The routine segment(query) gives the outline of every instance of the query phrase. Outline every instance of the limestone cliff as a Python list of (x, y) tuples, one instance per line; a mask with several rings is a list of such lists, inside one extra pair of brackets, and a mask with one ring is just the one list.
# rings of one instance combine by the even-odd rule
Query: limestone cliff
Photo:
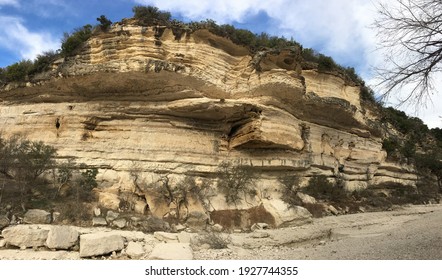
[[(171, 29), (139, 26), (129, 22), (112, 25), (111, 31), (93, 36), (76, 56), (54, 63), (52, 71), (41, 75), (40, 80), (25, 87), (7, 86), (0, 94), (0, 121), (2, 135), (22, 134), (33, 140), (41, 140), (56, 147), (60, 158), (72, 158), (100, 169), (100, 203), (110, 208), (118, 208), (122, 192), (134, 193), (145, 198), (153, 213), (166, 216), (174, 206), (157, 205), (150, 192), (136, 185), (155, 183), (161, 175), (168, 174), (174, 183), (186, 175), (198, 179), (216, 179), (219, 165), (223, 160), (251, 166), (258, 180), (256, 186), (259, 195), (238, 205), (228, 205), (221, 194), (213, 197), (207, 210), (246, 209), (263, 207), (281, 209), (278, 178), (292, 173), (304, 179), (323, 174), (333, 179), (343, 178), (346, 188), (352, 190), (389, 182), (415, 184), (416, 178), (412, 168), (386, 161), (379, 133), (373, 123), (373, 112), (361, 105), (359, 94), (360, 88), (336, 73), (321, 73), (314, 69), (302, 70), (299, 50), (294, 48), (278, 52), (261, 52), (251, 55), (247, 49), (203, 30), (178, 37)], [(196, 202), (185, 211), (201, 210), (202, 206)], [(285, 222), (283, 212), (276, 223), (280, 225)], [(134, 169), (139, 175), (137, 183), (133, 179)]]

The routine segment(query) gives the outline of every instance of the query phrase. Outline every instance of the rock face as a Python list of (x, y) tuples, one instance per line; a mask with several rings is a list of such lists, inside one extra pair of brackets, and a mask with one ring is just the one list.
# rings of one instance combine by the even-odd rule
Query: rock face
[(85, 234), (80, 236), (80, 257), (89, 257), (98, 256), (110, 253), (116, 251), (121, 251), (124, 247), (124, 242), (123, 237), (114, 233), (107, 233), (104, 232), (100, 233)]
[[(158, 194), (148, 190), (147, 186), (158, 183), (167, 174), (172, 187), (189, 175), (197, 181), (210, 180), (215, 188), (220, 163), (227, 161), (252, 168), (256, 175), (256, 189), (275, 201), (280, 201), (278, 178), (290, 174), (305, 180), (318, 175), (342, 179), (347, 189), (354, 190), (391, 182), (414, 185), (417, 177), (410, 167), (387, 162), (379, 132), (373, 124), (373, 112), (361, 104), (359, 94), (360, 88), (336, 73), (321, 73), (315, 70), (302, 69), (299, 61), (300, 49), (283, 50), (277, 54), (265, 53), (250, 54), (247, 49), (204, 30), (197, 31), (178, 40), (170, 29), (165, 29), (161, 36), (155, 36), (155, 28), (138, 26), (129, 20), (113, 25), (109, 32), (94, 35), (76, 56), (54, 65), (52, 72), (42, 75), (41, 81), (28, 87), (0, 91), (0, 123), (4, 136), (25, 133), (30, 140), (39, 140), (56, 147), (61, 158), (72, 157), (81, 162), (99, 169), (100, 188), (98, 192), (100, 207), (117, 210), (124, 201), (136, 212), (143, 213), (148, 209), (157, 217), (179, 213), (180, 222), (185, 223), (189, 213), (199, 212), (209, 213), (215, 210), (244, 210), (260, 206), (262, 197), (252, 197), (234, 205), (228, 204), (221, 193), (201, 201), (193, 199), (186, 204), (177, 205), (171, 201), (159, 203)], [(274, 217), (280, 225), (288, 224), (285, 218)], [(293, 211), (283, 211), (282, 216), (291, 215)], [(248, 223), (266, 222), (256, 219)], [(43, 76), (53, 78), (44, 80)]]

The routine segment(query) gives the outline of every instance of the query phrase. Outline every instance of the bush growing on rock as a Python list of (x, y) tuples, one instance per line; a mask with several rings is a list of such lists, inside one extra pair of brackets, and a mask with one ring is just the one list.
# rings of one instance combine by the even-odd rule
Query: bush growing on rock
[(218, 169), (218, 187), (225, 196), (226, 202), (229, 204), (236, 204), (243, 200), (246, 200), (249, 195), (253, 197), (257, 194), (254, 186), (254, 181), (253, 174), (249, 166), (234, 165), (233, 163), (225, 161), (221, 163)]
[(72, 34), (66, 33), (65, 32), (64, 37), (62, 41), (61, 50), (61, 54), (65, 57), (73, 55), (76, 50), (85, 42), (91, 37), (92, 33), (92, 25), (88, 24), (80, 28), (75, 29), (73, 33)]
[(33, 68), (33, 62), (30, 60), (23, 60), (19, 62), (18, 62), (6, 67), (3, 71), (2, 75), (4, 82), (8, 83), (11, 82), (22, 82), (26, 81), (27, 78)]
[(170, 12), (160, 11), (157, 7), (151, 6), (135, 6), (132, 10), (134, 14), (134, 18), (139, 20), (140, 23), (145, 25), (162, 24), (162, 25), (166, 24), (170, 21), (171, 17), (171, 16)]
[(0, 137), (0, 172), (8, 178), (16, 180), (19, 184), (21, 188), (21, 194), (23, 199), (26, 194), (37, 178), (46, 171), (50, 170), (54, 166), (55, 162), (56, 149), (52, 146), (46, 145), (42, 142), (36, 141), (30, 141), (24, 138), (16, 136), (14, 136), (7, 139)]
[(303, 190), (304, 192), (318, 199), (330, 200), (331, 201), (339, 202), (339, 201), (347, 198), (347, 194), (343, 187), (337, 184), (335, 184), (329, 181), (326, 176), (322, 175), (315, 176), (310, 179), (308, 184)]
[(281, 194), (281, 199), (291, 207), (303, 205), (301, 200), (298, 196), (297, 194), (299, 189), (299, 178), (295, 176), (286, 176), (279, 179), (280, 183), (283, 185), (282, 196)]
[(102, 31), (107, 31), (110, 27), (112, 23), (105, 15), (102, 15), (96, 19), (99, 23), (100, 22), (99, 26)]

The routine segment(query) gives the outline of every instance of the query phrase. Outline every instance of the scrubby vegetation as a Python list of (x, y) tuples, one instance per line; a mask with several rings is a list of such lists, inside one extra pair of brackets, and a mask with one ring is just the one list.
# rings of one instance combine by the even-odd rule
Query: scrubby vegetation
[[(416, 186), (397, 184), (387, 184), (376, 186), (371, 186), (366, 189), (350, 192), (345, 190), (339, 180), (321, 175), (311, 177), (307, 185), (301, 188), (297, 179), (292, 180), (297, 176), (286, 177), (281, 179), (282, 189), (281, 199), (289, 205), (289, 207), (300, 206), (305, 207), (315, 217), (321, 217), (331, 212), (327, 205), (333, 206), (339, 213), (355, 213), (364, 209), (368, 211), (384, 210), (388, 210), (394, 205), (415, 204), (438, 203), (440, 200), (442, 189), (440, 189), (440, 176), (439, 179), (439, 188), (431, 177), (427, 177), (421, 176)], [(299, 193), (310, 195), (316, 199), (318, 203), (304, 202), (300, 199)], [(437, 166), (430, 163), (432, 167)]]
[(229, 204), (237, 204), (243, 201), (247, 201), (247, 197), (254, 197), (257, 193), (254, 187), (254, 177), (252, 172), (249, 166), (238, 165), (231, 162), (226, 161), (221, 163), (218, 169), (218, 187), (225, 196), (226, 202)]
[(56, 210), (61, 212), (62, 218), (77, 222), (82, 221), (90, 212), (83, 203), (93, 201), (95, 198), (91, 190), (97, 186), (96, 177), (99, 170), (83, 165), (79, 165), (71, 160), (64, 162), (56, 162), (56, 148), (39, 141), (31, 141), (23, 137), (17, 136), (6, 138), (0, 136), (0, 177), (1, 181), (0, 196), (0, 206), (9, 205), (18, 212), (33, 208), (40, 208), (48, 210)]
[(85, 42), (91, 37), (92, 33), (92, 25), (88, 24), (80, 28), (75, 29), (73, 33), (69, 34), (70, 33), (65, 33), (62, 41), (61, 50), (61, 54), (66, 57), (66, 56), (70, 56), (74, 54), (75, 50), (76, 50)]

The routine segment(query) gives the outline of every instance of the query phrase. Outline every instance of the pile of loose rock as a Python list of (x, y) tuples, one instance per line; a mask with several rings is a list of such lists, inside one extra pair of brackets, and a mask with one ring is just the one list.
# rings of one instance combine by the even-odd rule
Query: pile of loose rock
[(196, 234), (184, 232), (178, 233), (156, 232), (153, 234), (146, 234), (142, 232), (115, 230), (104, 228), (83, 228), (71, 226), (39, 224), (31, 225), (19, 225), (9, 226), (4, 229), (1, 234), (0, 245), (3, 249), (14, 249), (19, 248), (24, 251), (28, 249), (33, 249), (34, 251), (43, 250), (57, 251), (64, 250), (78, 253), (78, 258), (92, 258), (104, 256), (116, 256), (120, 258), (145, 259), (193, 259), (193, 251), (191, 246), (192, 238), (195, 238)]

